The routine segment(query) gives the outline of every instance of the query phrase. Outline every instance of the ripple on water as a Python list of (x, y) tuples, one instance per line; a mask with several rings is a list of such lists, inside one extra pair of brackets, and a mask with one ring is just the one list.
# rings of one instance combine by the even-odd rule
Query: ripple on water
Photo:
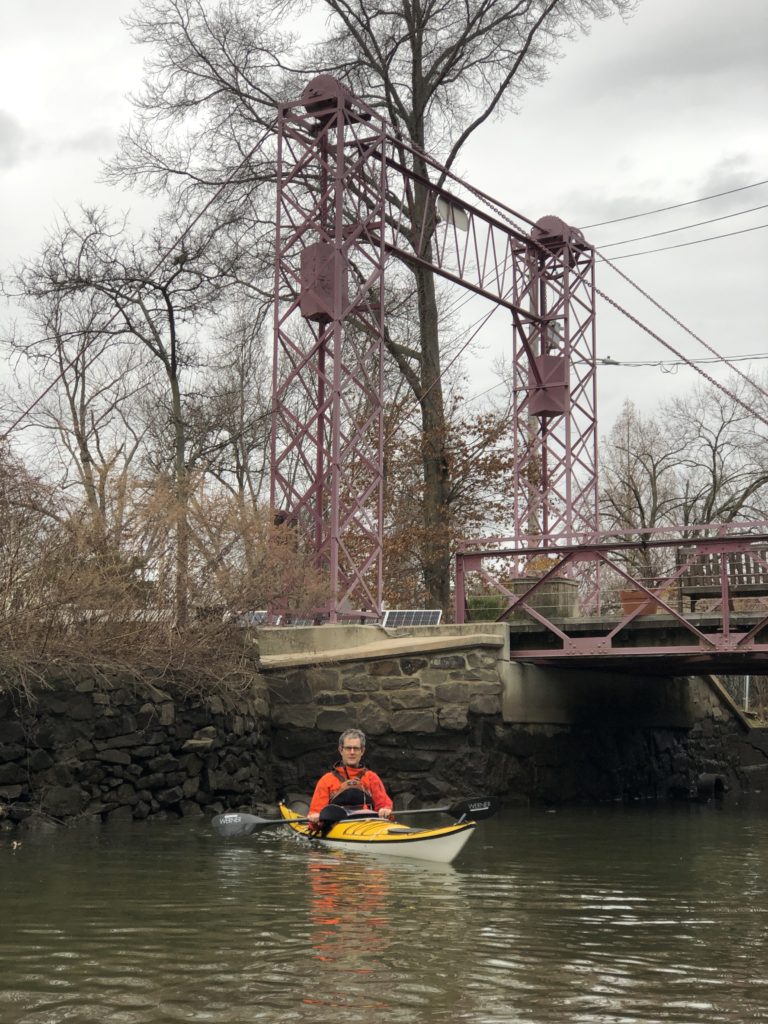
[(277, 835), (227, 845), (209, 834), (206, 824), (165, 823), (25, 840), (23, 858), (0, 856), (5, 905), (0, 922), (0, 1021), (4, 1024), (167, 1024), (311, 1021), (315, 1024), (455, 1024), (735, 1024), (768, 1019), (768, 966), (758, 955), (768, 940), (768, 832), (767, 819), (686, 809), (584, 810), (551, 815), (531, 811), (507, 812), (484, 824), (453, 867), (317, 852)]

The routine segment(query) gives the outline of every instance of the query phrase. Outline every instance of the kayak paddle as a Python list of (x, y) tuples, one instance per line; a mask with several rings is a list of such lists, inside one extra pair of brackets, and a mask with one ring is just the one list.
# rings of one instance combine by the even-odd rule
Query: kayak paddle
[(431, 813), (445, 813), (457, 820), (462, 819), (483, 820), (492, 816), (498, 808), (497, 803), (493, 798), (485, 796), (467, 798), (450, 806), (399, 810), (393, 813), (398, 817)]
[[(260, 829), (290, 824), (308, 824), (311, 820), (306, 817), (291, 819), (267, 819), (245, 813), (231, 812), (214, 817), (211, 823), (214, 829), (227, 838), (246, 836)], [(347, 817), (347, 813), (342, 806), (329, 805), (320, 811), (320, 823), (332, 823)]]
[[(219, 815), (213, 818), (211, 824), (218, 833), (226, 838), (244, 837), (252, 834), (257, 830), (289, 824), (308, 824), (310, 819), (306, 817), (291, 819), (267, 819), (244, 813), (232, 812)], [(449, 806), (395, 811), (396, 817), (419, 814), (436, 813), (445, 813), (457, 820), (461, 819), (482, 820), (494, 814), (497, 808), (494, 800), (489, 797), (476, 797), (463, 800)], [(330, 804), (320, 812), (320, 822), (328, 824), (349, 817), (343, 807)]]

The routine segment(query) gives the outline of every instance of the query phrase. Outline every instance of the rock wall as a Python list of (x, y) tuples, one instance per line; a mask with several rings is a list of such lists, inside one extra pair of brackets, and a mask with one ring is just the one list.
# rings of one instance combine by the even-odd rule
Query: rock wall
[[(489, 791), (510, 803), (626, 800), (697, 796), (705, 779), (737, 790), (766, 776), (768, 744), (755, 742), (716, 686), (701, 679), (680, 680), (668, 725), (655, 713), (652, 724), (639, 713), (644, 697), (643, 687), (630, 688), (605, 716), (594, 707), (578, 721), (509, 721), (509, 679), (497, 647), (479, 645), (441, 653), (365, 658), (255, 672), (248, 694), (225, 703), (220, 696), (203, 696), (185, 680), (69, 671), (51, 672), (29, 700), (21, 689), (0, 686), (0, 823), (9, 828), (38, 814), (62, 821), (77, 817), (142, 819), (154, 814), (201, 815), (287, 796), (308, 796), (318, 776), (335, 761), (338, 734), (356, 725), (369, 735), (367, 764), (381, 773), (399, 806)], [(630, 692), (637, 692), (637, 713), (628, 702)]]
[(140, 681), (128, 675), (72, 671), (52, 672), (31, 693), (7, 686), (0, 688), (0, 817), (15, 825), (37, 814), (60, 821), (77, 816), (142, 819), (154, 814), (195, 815), (250, 801), (253, 793), (270, 793), (274, 787), (271, 771), (266, 694), (257, 676), (250, 696), (226, 703), (219, 697), (204, 697), (191, 690), (186, 680), (152, 679), (151, 673)]
[[(381, 774), (401, 806), (414, 799), (427, 801), (473, 792), (493, 792), (512, 802), (602, 801), (697, 796), (702, 776), (716, 776), (733, 789), (747, 783), (738, 758), (744, 728), (717, 690), (700, 678), (653, 683), (676, 691), (667, 725), (658, 708), (650, 721), (643, 711), (652, 684), (636, 688), (635, 709), (626, 700), (619, 716), (602, 714), (594, 707), (578, 721), (510, 721), (502, 714), (507, 700), (503, 659), (494, 648), (471, 649), (445, 654), (360, 660), (335, 665), (266, 672), (274, 734), (275, 779), (281, 792), (298, 795), (310, 793), (314, 780), (334, 761), (337, 735), (345, 728), (356, 725), (369, 735), (366, 763)], [(594, 679), (588, 680), (594, 701)]]

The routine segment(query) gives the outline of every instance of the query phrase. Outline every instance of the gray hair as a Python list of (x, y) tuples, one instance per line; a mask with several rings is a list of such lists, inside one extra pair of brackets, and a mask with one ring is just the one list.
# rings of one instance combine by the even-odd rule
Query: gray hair
[(341, 749), (346, 739), (358, 739), (362, 748), (365, 748), (366, 744), (366, 738), (364, 733), (357, 729), (347, 729), (339, 736), (339, 748)]

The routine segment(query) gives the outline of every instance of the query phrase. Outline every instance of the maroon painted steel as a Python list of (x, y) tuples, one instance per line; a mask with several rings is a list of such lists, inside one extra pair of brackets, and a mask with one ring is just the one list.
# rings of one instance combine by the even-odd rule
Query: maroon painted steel
[(513, 312), (513, 395), (516, 429), (513, 491), (514, 533), (517, 543), (535, 547), (538, 539), (558, 534), (566, 544), (574, 537), (598, 530), (598, 493), (594, 253), (577, 230), (555, 217), (544, 217), (533, 228), (526, 256), (529, 267), (528, 285), (522, 296), (535, 316), (526, 320)]
[(271, 476), (271, 508), (291, 524), (328, 582), (327, 602), (313, 613), (332, 622), (349, 617), (379, 617), (382, 601), (383, 441), (382, 391), (383, 279), (385, 256), (382, 230), (383, 164), (370, 156), (382, 147), (382, 129), (336, 80), (325, 75), (309, 84), (300, 100), (280, 106), (278, 117), (278, 192), (276, 235)]
[[(502, 604), (496, 621), (509, 621), (512, 634), (511, 655), (518, 660), (547, 663), (576, 659), (597, 663), (618, 659), (674, 660), (679, 665), (721, 667), (753, 663), (768, 667), (768, 521), (685, 527), (684, 535), (676, 528), (547, 537), (543, 546), (520, 545), (497, 537), (483, 542), (465, 542), (456, 556), (456, 622), (471, 620), (470, 593), (475, 582), (482, 581), (484, 592), (499, 594)], [(579, 581), (579, 603), (568, 616), (542, 601), (554, 583), (574, 579)], [(526, 578), (526, 568), (544, 553), (549, 561), (543, 575)], [(653, 578), (643, 577), (630, 566), (639, 562), (657, 568)]]
[(354, 613), (377, 617), (382, 607), (382, 405), (381, 382), (385, 264), (388, 257), (419, 264), (511, 311), (513, 321), (513, 351), (518, 421), (514, 510), (518, 543), (561, 530), (566, 541), (580, 531), (596, 529), (597, 515), (593, 252), (578, 231), (549, 216), (530, 229), (513, 222), (504, 208), (446, 171), (437, 162), (394, 135), (386, 121), (329, 75), (311, 81), (300, 99), (281, 105), (278, 112), (278, 192), (276, 238), (271, 499), (274, 510), (292, 523), (329, 579), (329, 598), (322, 612), (331, 622)]

